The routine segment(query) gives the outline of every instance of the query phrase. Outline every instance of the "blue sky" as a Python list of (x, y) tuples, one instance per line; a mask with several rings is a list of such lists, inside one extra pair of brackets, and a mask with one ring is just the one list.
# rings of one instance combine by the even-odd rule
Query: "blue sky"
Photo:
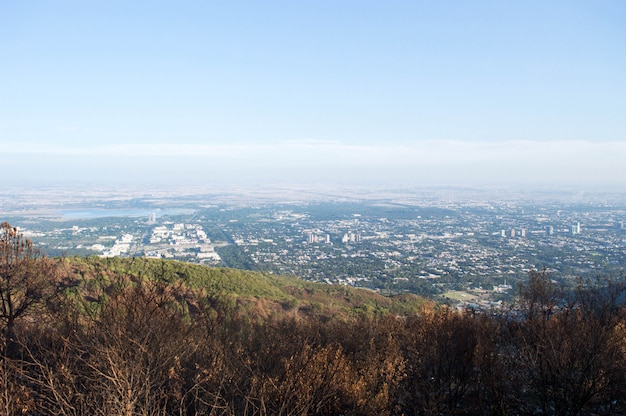
[(0, 145), (8, 181), (27, 184), (74, 183), (266, 183), (283, 182), (435, 185), (525, 184), (626, 185), (626, 37), (626, 4), (622, 1), (281, 1), (105, 1), (42, 1), (12, 2), (0, 0)]

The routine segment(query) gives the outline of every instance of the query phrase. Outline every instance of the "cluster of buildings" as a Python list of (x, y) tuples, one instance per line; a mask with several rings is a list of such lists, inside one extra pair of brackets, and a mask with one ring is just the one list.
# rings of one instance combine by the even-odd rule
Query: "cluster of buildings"
[(96, 254), (104, 256), (140, 256), (175, 259), (212, 265), (239, 265), (280, 274), (301, 276), (306, 279), (422, 293), (447, 289), (462, 290), (470, 287), (486, 289), (495, 297), (511, 292), (518, 280), (526, 277), (529, 271), (547, 268), (558, 278), (585, 275), (623, 275), (626, 267), (626, 203), (617, 204), (565, 203), (556, 199), (548, 201), (461, 202), (450, 200), (418, 200), (414, 199), (370, 203), (324, 203), (194, 206), (190, 213), (168, 216), (151, 214), (141, 218), (113, 217), (60, 221), (30, 221), (29, 235), (36, 244), (50, 254)]
[(312, 231), (305, 231), (306, 238), (306, 242), (309, 244), (313, 244), (322, 242), (325, 244), (332, 244), (329, 234), (325, 234), (322, 236)]
[[(221, 259), (215, 250), (215, 246), (208, 237), (201, 224), (166, 222), (150, 227), (148, 232), (142, 243), (141, 248), (144, 256), (150, 258), (162, 258), (192, 260), (202, 263), (213, 264), (219, 264)], [(151, 217), (147, 224), (154, 224)]]
[(124, 234), (116, 239), (112, 247), (107, 249), (101, 244), (96, 244), (90, 247), (94, 249), (102, 249), (102, 257), (114, 257), (123, 256), (127, 255), (131, 253), (131, 248), (133, 244), (134, 236), (131, 234)]
[(510, 237), (514, 237), (518, 236), (524, 238), (522, 237), (526, 237), (526, 229), (524, 228), (517, 230), (513, 227), (510, 231), (504, 230), (504, 229), (500, 231), (500, 235), (501, 237), (505, 237), (509, 236)]
[[(562, 277), (614, 272), (626, 266), (626, 239), (619, 216), (624, 213), (604, 209), (583, 211), (554, 210), (552, 215), (544, 207), (536, 209), (503, 206), (496, 209), (456, 209), (448, 215), (387, 217), (360, 215), (356, 218), (316, 219), (314, 210), (307, 215), (274, 217), (260, 209), (258, 216), (272, 218), (261, 222), (240, 220), (224, 225), (223, 229), (261, 269), (300, 276), (308, 279), (366, 285), (370, 282), (389, 282), (399, 288), (413, 288), (416, 281), (425, 280), (434, 285), (444, 281), (457, 287), (479, 285), (500, 294), (510, 291), (517, 280), (527, 278), (529, 271), (547, 269)], [(273, 237), (272, 244), (263, 244), (261, 237), (269, 228)], [(577, 217), (585, 218), (585, 233)]]
[[(520, 228), (518, 229), (512, 228), (509, 230), (502, 229), (499, 233), (501, 237), (526, 237), (527, 232), (526, 228)], [(576, 235), (581, 234), (582, 230), (580, 222), (576, 222), (567, 228), (567, 232), (572, 236)], [(545, 235), (550, 236), (555, 235), (555, 227), (551, 225), (548, 225), (544, 227)]]

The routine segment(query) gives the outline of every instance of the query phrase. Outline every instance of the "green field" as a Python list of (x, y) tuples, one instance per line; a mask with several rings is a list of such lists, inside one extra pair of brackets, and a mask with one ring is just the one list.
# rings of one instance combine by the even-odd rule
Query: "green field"
[(475, 302), (480, 300), (481, 298), (480, 296), (463, 291), (452, 290), (443, 294), (442, 297), (455, 300), (469, 302)]

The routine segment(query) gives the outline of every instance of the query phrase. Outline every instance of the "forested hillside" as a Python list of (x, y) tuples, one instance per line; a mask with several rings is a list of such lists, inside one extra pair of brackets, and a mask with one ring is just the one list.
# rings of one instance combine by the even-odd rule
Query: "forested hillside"
[(626, 413), (626, 325), (622, 281), (587, 282), (574, 290), (559, 289), (545, 273), (532, 273), (512, 309), (484, 315), (441, 307), (414, 296), (388, 298), (370, 291), (304, 282), (298, 279), (157, 260), (81, 258), (50, 259), (43, 256), (17, 230), (4, 223), (0, 235), (0, 318), (2, 337), (0, 414), (60, 415), (464, 415), (543, 414), (547, 415), (622, 414)]

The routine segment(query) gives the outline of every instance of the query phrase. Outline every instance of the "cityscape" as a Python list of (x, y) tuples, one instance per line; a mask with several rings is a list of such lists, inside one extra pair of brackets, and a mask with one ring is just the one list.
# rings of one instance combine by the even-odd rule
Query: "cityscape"
[(221, 415), (225, 416), (420, 415), (516, 415), (577, 416), (626, 415), (626, 1), (614, 1), (220, 1), (149, 2), (112, 0), (47, 2), (5, 1), (0, 8), (0, 144), (3, 171), (0, 201), (0, 415)]
[(488, 189), (367, 189), (315, 190), (293, 187), (272, 189), (200, 191), (196, 189), (143, 193), (139, 190), (102, 191), (86, 195), (50, 189), (32, 193), (15, 191), (3, 194), (0, 209), (3, 218), (18, 228), (49, 256), (84, 255), (158, 258), (297, 276), (307, 280), (369, 288), (384, 293), (415, 293), (453, 304), (490, 309), (513, 299), (517, 284), (524, 281), (531, 271), (546, 271), (554, 280), (566, 285), (574, 285), (578, 278), (590, 279), (623, 276), (626, 263), (626, 203), (623, 194), (538, 191), (519, 192)]

